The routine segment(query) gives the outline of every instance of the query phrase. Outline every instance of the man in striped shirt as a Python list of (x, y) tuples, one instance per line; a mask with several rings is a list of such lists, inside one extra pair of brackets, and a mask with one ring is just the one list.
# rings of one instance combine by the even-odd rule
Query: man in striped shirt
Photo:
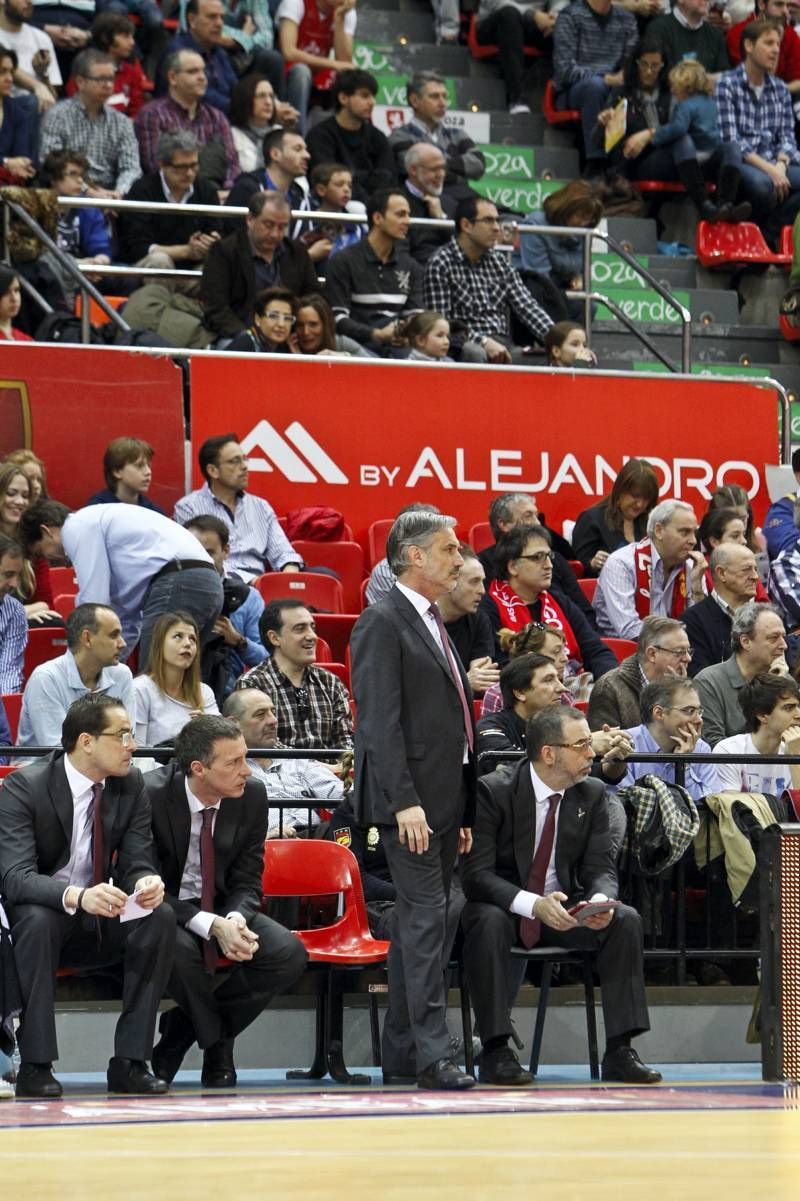
[(0, 694), (22, 692), (23, 667), (24, 655), (28, 639), (28, 627), (24, 608), (20, 601), (10, 594), (18, 587), (23, 564), (22, 550), (18, 543), (0, 532)]

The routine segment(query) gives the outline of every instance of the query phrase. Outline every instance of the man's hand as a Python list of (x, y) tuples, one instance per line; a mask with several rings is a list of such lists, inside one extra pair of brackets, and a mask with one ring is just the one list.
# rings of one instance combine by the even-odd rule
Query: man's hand
[(314, 263), (321, 262), (328, 258), (333, 248), (333, 242), (327, 238), (320, 238), (307, 248), (309, 257)]
[(785, 749), (785, 753), (789, 755), (800, 755), (800, 726), (794, 725), (785, 730), (783, 736), (783, 741)]
[(127, 894), (112, 884), (101, 883), (85, 890), (82, 900), (81, 907), (83, 911), (93, 916), (109, 919), (118, 917), (127, 902)]
[[(588, 917), (583, 924), (588, 928), (597, 931), (604, 929), (609, 925), (613, 918), (615, 910), (611, 909), (603, 913), (599, 913), (592, 917)], [(590, 899), (590, 903), (601, 902), (610, 899), (603, 894), (597, 893)]]
[(563, 902), (567, 900), (566, 894), (559, 892), (554, 892), (538, 898), (534, 904), (532, 916), (538, 918), (544, 925), (556, 930), (566, 930), (574, 928), (578, 924), (575, 919), (563, 906)]
[(431, 219), (443, 219), (445, 215), (441, 202), (441, 197), (431, 194), (429, 195), (424, 195), (423, 199), (428, 208), (428, 214)]
[(627, 731), (618, 727), (612, 727), (604, 723), (602, 730), (593, 732), (591, 736), (594, 753), (605, 758), (618, 760), (623, 759), (629, 754), (633, 752), (633, 744)]
[(27, 180), (32, 178), (35, 174), (36, 170), (31, 160), (25, 156), (14, 156), (12, 157), (6, 157), (3, 164), (10, 173), (18, 178)]
[(216, 940), (222, 954), (233, 961), (238, 962), (251, 960), (258, 945), (258, 937), (250, 930), (242, 919), (216, 917), (211, 927), (211, 934)]
[(691, 551), (688, 557), (692, 562), (691, 575), (690, 575), (692, 595), (697, 600), (702, 599), (705, 594), (703, 586), (705, 574), (708, 568), (707, 560), (699, 550)]
[(280, 826), (271, 827), (267, 832), (266, 840), (284, 838), (297, 838), (297, 832), (295, 828), (291, 826), (285, 825), (282, 830)]
[(382, 343), (391, 343), (398, 335), (398, 321), (395, 320), (381, 327), (377, 327), (372, 330), (372, 340)]
[(683, 726), (679, 727), (673, 736), (674, 748), (675, 753), (689, 754), (693, 753), (702, 731), (702, 718), (695, 721), (688, 720)]
[(219, 240), (219, 233), (213, 233), (207, 234), (197, 231), (191, 235), (187, 245), (190, 259), (194, 261), (200, 261), (204, 260), (213, 244)]
[(56, 99), (51, 90), (44, 82), (37, 81), (33, 89), (33, 93), (37, 99), (39, 113), (43, 113), (55, 105)]
[(605, 550), (598, 550), (590, 561), (590, 565), (594, 571), (600, 572), (602, 568), (609, 556), (609, 552)]
[(228, 617), (219, 617), (215, 622), (213, 628), (213, 633), (222, 637), (226, 645), (235, 648), (240, 648), (243, 640), (243, 636), (232, 624)]
[(467, 673), (470, 684), (474, 692), (484, 692), (490, 687), (499, 681), (500, 668), (487, 656), (485, 657), (472, 662)]
[(556, 22), (556, 16), (552, 14), (539, 11), (534, 11), (532, 15), (537, 29), (544, 37), (551, 36)]
[(157, 875), (150, 875), (142, 878), (135, 883), (134, 891), (138, 894), (135, 901), (144, 909), (154, 909), (161, 905), (164, 899), (165, 890), (163, 880)]
[(423, 807), (417, 805), (409, 807), (396, 813), (396, 819), (399, 830), (399, 840), (401, 844), (407, 844), (409, 851), (413, 853), (421, 854), (428, 850), (429, 842), (429, 836), (433, 831), (428, 825)]
[(787, 172), (786, 164), (782, 162), (774, 164), (765, 163), (762, 168), (768, 176), (772, 183), (779, 201), (784, 200), (788, 195), (790, 188)]
[(55, 619), (62, 620), (60, 614), (53, 610), (43, 601), (38, 601), (25, 606), (25, 611), (28, 624), (40, 624), (45, 621), (51, 619)]
[(473, 843), (472, 832), (471, 828), (463, 827), (459, 829), (458, 850), (458, 855), (466, 855), (470, 853)]
[(290, 128), (296, 124), (300, 115), (298, 111), (290, 103), (283, 101), (279, 101), (276, 99), (274, 103), (274, 119), (278, 122), (285, 128)]
[(97, 198), (122, 199), (122, 193), (117, 190), (107, 189), (95, 183), (87, 184), (86, 195)]
[(501, 343), (491, 338), (487, 338), (483, 344), (483, 348), (489, 361), (493, 363), (511, 363), (511, 355), (508, 349)]

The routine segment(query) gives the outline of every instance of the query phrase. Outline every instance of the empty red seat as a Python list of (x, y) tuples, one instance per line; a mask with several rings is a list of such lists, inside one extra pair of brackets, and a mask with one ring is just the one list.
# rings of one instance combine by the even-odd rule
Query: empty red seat
[(329, 612), (344, 613), (343, 591), (341, 583), (332, 577), (324, 574), (301, 572), (268, 572), (252, 580), (252, 586), (258, 590), (266, 603), (272, 600), (291, 599), (298, 599), (311, 608)]
[(16, 742), (22, 702), (22, 693), (12, 693), (2, 695), (2, 700), (10, 730), (12, 741)]
[(39, 665), (63, 654), (66, 650), (66, 630), (62, 627), (40, 629), (30, 628), (28, 632), (28, 640), (24, 657), (24, 679), (29, 679), (32, 672)]
[(701, 220), (697, 225), (696, 248), (698, 262), (705, 267), (715, 267), (748, 263), (787, 265), (791, 263), (791, 254), (777, 253), (770, 250), (758, 226), (750, 222), (729, 223), (723, 222), (712, 224)]
[(381, 519), (372, 523), (368, 529), (368, 539), (369, 567), (371, 568), (385, 556), (386, 541), (394, 519)]
[(473, 524), (469, 531), (468, 538), (469, 545), (478, 553), (494, 544), (495, 540), (490, 523), (485, 521)]
[(548, 124), (555, 125), (580, 122), (580, 110), (558, 109), (555, 104), (555, 89), (552, 80), (548, 80), (545, 87), (543, 102), (543, 115)]
[[(602, 637), (602, 641), (615, 655), (618, 661), (621, 662), (626, 658), (637, 652), (637, 643), (632, 640), (621, 638)], [(580, 584), (585, 581), (579, 581)]]
[(594, 597), (598, 582), (597, 578), (582, 577), (578, 579), (578, 584), (586, 596), (590, 603), (593, 603)]
[(363, 549), (358, 543), (351, 541), (339, 541), (325, 542), (298, 540), (292, 544), (308, 566), (316, 567), (324, 566), (336, 572), (340, 579), (344, 596), (344, 610), (352, 614), (358, 610), (360, 586), (365, 570)]
[(346, 614), (315, 614), (315, 623), (318, 635), (327, 642), (330, 648), (331, 654), (335, 661), (345, 663), (347, 659), (350, 636), (357, 617), (356, 613)]

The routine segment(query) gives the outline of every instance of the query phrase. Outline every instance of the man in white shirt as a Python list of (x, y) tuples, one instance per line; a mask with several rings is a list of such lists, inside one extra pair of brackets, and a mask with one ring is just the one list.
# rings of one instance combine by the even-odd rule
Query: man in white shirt
[[(745, 732), (720, 740), (714, 748), (714, 753), (724, 758), (729, 755), (763, 755), (769, 760), (778, 755), (800, 755), (800, 688), (791, 676), (764, 672), (754, 677), (739, 690), (738, 701), (745, 720)], [(770, 794), (779, 797), (784, 789), (800, 788), (800, 766), (766, 761), (762, 764), (720, 763), (718, 770), (720, 790)]]
[(42, 112), (53, 106), (56, 100), (56, 90), (62, 86), (62, 78), (52, 40), (48, 34), (28, 22), (34, 9), (32, 0), (4, 0), (3, 8), (0, 12), (0, 45), (16, 51), (18, 64), (14, 77), (13, 96), (30, 94), (35, 98), (37, 111)]

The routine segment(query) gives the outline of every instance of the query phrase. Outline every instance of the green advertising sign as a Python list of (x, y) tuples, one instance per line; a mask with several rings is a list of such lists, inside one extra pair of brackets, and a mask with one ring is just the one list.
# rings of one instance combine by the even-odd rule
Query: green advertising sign
[(541, 209), (545, 197), (564, 186), (564, 181), (550, 180), (534, 180), (528, 183), (485, 176), (471, 183), (472, 188), (482, 196), (499, 206), (520, 213), (527, 213)]
[[(652, 323), (675, 324), (680, 322), (680, 314), (664, 298), (652, 291), (631, 288), (607, 287), (602, 290), (631, 320), (640, 323)], [(689, 292), (677, 291), (673, 293), (674, 299), (687, 308), (689, 307)], [(602, 302), (598, 302), (600, 309), (604, 309)], [(604, 319), (598, 314), (599, 319)]]
[[(408, 75), (379, 72), (375, 74), (378, 84), (378, 90), (376, 98), (376, 104), (398, 107), (407, 105), (407, 93)], [(445, 83), (448, 95), (448, 108), (456, 108), (456, 97), (453, 79), (446, 79)]]
[(530, 181), (534, 180), (534, 150), (528, 147), (498, 144), (484, 144), (477, 147), (484, 155), (486, 163), (485, 175), (497, 180)]
[[(595, 289), (608, 293), (610, 287), (636, 288), (646, 289), (648, 285), (632, 266), (616, 256), (617, 255), (593, 255), (592, 268), (592, 284)], [(636, 260), (644, 269), (648, 267), (649, 260), (647, 256), (636, 256)]]

